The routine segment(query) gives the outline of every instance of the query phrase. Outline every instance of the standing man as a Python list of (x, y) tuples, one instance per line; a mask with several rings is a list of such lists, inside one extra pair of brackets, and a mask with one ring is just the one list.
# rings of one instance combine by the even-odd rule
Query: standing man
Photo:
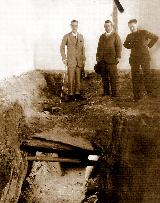
[[(85, 52), (83, 35), (82, 35), (77, 32), (78, 28), (78, 21), (76, 20), (72, 20), (71, 23), (71, 32), (67, 34), (64, 36), (61, 44), (60, 49), (61, 54), (63, 63), (67, 66), (68, 76), (68, 87), (69, 97), (69, 101), (80, 100), (84, 99), (80, 93), (81, 87), (81, 73), (83, 70), (85, 63), (86, 58), (85, 56)], [(65, 52), (65, 51), (65, 47), (67, 47), (67, 56)]]
[(119, 35), (113, 30), (113, 25), (111, 21), (110, 20), (106, 20), (104, 25), (105, 31), (105, 33), (101, 35), (99, 40), (96, 57), (97, 62), (101, 62), (102, 66), (101, 69), (101, 73), (103, 85), (104, 93), (103, 95), (110, 95), (110, 85), (111, 87), (111, 95), (112, 97), (116, 97), (117, 95), (117, 82), (118, 76), (117, 69), (117, 65), (121, 56), (122, 45), (121, 42)]
[(128, 49), (131, 49), (131, 53), (130, 55), (129, 62), (131, 66), (132, 81), (133, 87), (134, 100), (136, 101), (140, 99), (141, 99), (141, 85), (142, 76), (141, 78), (140, 68), (142, 69), (145, 88), (146, 91), (148, 95), (151, 95), (152, 93), (150, 85), (151, 84), (150, 67), (150, 60), (151, 60), (149, 52), (149, 48), (150, 48), (155, 44), (159, 37), (145, 30), (140, 30), (138, 29), (137, 20), (133, 19), (128, 22), (129, 29), (130, 27), (131, 32), (127, 37), (124, 43), (124, 47)]

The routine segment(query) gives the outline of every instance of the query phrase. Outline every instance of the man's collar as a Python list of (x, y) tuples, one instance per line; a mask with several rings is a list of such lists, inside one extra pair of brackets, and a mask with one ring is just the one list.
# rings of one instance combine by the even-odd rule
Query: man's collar
[(135, 30), (137, 31), (132, 32), (130, 33), (135, 33), (140, 31), (140, 29)]
[(106, 32), (105, 31), (105, 35), (108, 36), (112, 34), (113, 32), (113, 28), (112, 31), (108, 33)]
[(78, 32), (76, 33), (71, 32), (74, 37), (76, 36), (77, 37), (78, 36)]

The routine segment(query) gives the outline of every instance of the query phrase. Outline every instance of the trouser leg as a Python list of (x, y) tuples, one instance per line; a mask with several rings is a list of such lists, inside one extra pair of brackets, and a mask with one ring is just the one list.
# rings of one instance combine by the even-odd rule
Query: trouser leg
[(141, 80), (140, 67), (140, 63), (132, 63), (134, 62), (130, 63), (131, 67), (132, 83), (133, 89), (134, 99), (136, 99), (136, 100), (141, 98)]
[(117, 66), (115, 65), (109, 65), (108, 69), (109, 71), (110, 82), (111, 88), (112, 96), (116, 96), (117, 94), (117, 81), (118, 77)]
[(81, 84), (81, 68), (80, 67), (76, 67), (75, 74), (75, 94), (80, 94)]
[(151, 80), (150, 65), (150, 61), (148, 60), (143, 62), (142, 61), (141, 65), (143, 73), (143, 77), (145, 89), (148, 95), (150, 95), (152, 91), (151, 90), (151, 82), (152, 84)]
[(101, 74), (103, 86), (104, 93), (105, 95), (109, 95), (110, 94), (109, 87), (109, 77), (107, 67), (106, 63), (105, 65), (104, 63), (101, 69)]
[(69, 95), (73, 95), (74, 93), (74, 88), (75, 74), (75, 68), (73, 67), (68, 67), (68, 91)]

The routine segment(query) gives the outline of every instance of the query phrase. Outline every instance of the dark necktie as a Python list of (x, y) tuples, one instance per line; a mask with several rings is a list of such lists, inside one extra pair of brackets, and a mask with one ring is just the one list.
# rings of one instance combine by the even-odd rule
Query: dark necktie
[(77, 36), (73, 36), (75, 37), (76, 46), (77, 44)]

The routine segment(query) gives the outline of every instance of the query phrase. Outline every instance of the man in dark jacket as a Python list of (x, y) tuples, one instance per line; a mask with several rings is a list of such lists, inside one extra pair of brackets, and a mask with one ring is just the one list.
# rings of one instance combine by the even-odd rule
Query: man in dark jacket
[(118, 77), (117, 69), (117, 65), (121, 56), (121, 52), (122, 48), (121, 41), (119, 36), (113, 29), (113, 25), (111, 21), (110, 20), (106, 20), (104, 26), (106, 32), (100, 36), (99, 42), (98, 45), (97, 52), (96, 56), (97, 62), (102, 62), (103, 66), (101, 69), (102, 82), (103, 82), (104, 95), (110, 95), (110, 92), (109, 83), (111, 87), (111, 95), (112, 97), (116, 97), (117, 95), (117, 75)]
[(151, 60), (149, 52), (149, 48), (150, 48), (155, 44), (159, 37), (145, 30), (139, 30), (137, 24), (137, 19), (133, 19), (128, 22), (129, 29), (130, 27), (131, 32), (127, 37), (124, 43), (124, 47), (128, 49), (131, 49), (131, 53), (130, 55), (129, 62), (131, 66), (131, 70), (133, 87), (133, 92), (135, 101), (141, 99), (141, 81), (142, 79), (140, 69), (141, 67), (143, 74), (143, 78), (146, 91), (148, 95), (151, 95), (151, 90), (150, 83), (151, 85), (150, 66), (150, 60)]

